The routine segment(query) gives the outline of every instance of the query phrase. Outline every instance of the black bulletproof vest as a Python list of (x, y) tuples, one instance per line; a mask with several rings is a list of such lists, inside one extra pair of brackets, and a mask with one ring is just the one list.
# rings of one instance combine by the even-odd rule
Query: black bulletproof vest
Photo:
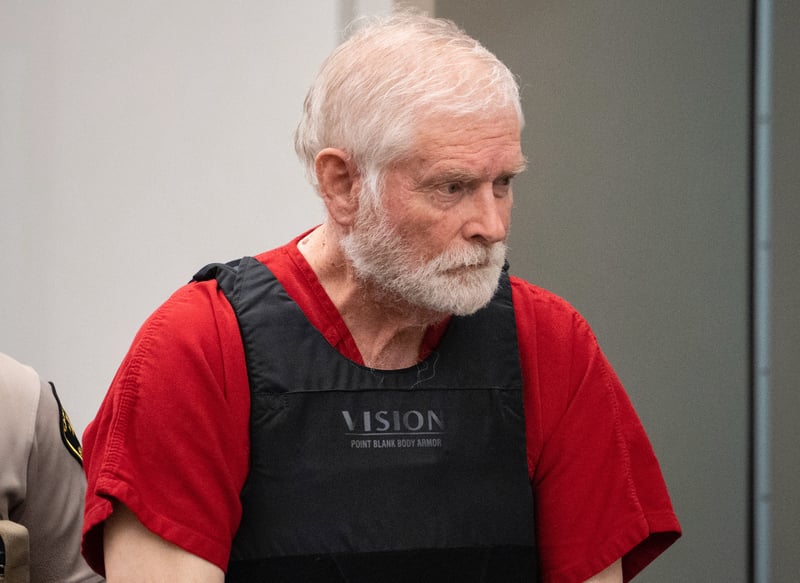
[(470, 317), (453, 317), (437, 349), (420, 364), (403, 370), (373, 370), (346, 359), (315, 329), (268, 268), (252, 257), (231, 263), (208, 265), (195, 276), (196, 280), (216, 278), (237, 316), (243, 340), (251, 391), (251, 456), (249, 473), (242, 491), (243, 516), (232, 549), (226, 581), (386, 583), (455, 582), (536, 582), (533, 503), (526, 458), (521, 376), (510, 284), (505, 271), (491, 304)]

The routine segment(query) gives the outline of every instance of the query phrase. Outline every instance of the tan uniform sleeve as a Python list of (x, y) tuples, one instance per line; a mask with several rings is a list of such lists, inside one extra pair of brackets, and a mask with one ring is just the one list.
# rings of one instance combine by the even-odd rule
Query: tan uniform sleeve
[(85, 476), (79, 460), (79, 448), (75, 451), (76, 440), (70, 437), (67, 417), (63, 416), (53, 388), (47, 383), (41, 381), (33, 369), (19, 364), (4, 355), (0, 355), (0, 397), (4, 405), (0, 414), (3, 442), (0, 451), (4, 463), (0, 473), (0, 511), (3, 516), (26, 527), (29, 535), (31, 583), (78, 583), (102, 581), (86, 564), (80, 554), (80, 543), (85, 487)]

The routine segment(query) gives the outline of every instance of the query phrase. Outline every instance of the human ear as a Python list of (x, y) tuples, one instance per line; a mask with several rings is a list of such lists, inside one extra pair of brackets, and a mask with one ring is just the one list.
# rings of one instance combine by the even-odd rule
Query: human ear
[(342, 150), (334, 148), (325, 148), (318, 153), (315, 160), (315, 168), (320, 194), (326, 206), (329, 216), (336, 222), (345, 226), (351, 226), (354, 220), (358, 206), (358, 197), (361, 186), (360, 174), (355, 164), (348, 154)]

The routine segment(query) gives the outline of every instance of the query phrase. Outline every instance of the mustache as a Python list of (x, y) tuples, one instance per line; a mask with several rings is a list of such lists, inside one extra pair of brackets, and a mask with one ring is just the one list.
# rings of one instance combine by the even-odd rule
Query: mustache
[(427, 263), (426, 267), (432, 272), (443, 272), (475, 267), (481, 267), (502, 265), (505, 259), (507, 251), (507, 245), (501, 241), (490, 245), (479, 244), (451, 249), (447, 249)]

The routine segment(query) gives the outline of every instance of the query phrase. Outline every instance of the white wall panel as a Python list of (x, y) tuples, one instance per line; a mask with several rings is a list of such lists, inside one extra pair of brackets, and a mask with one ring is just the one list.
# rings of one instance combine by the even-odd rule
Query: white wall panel
[(338, 5), (327, 0), (217, 2), (208, 0), (112, 2), (93, 0), (78, 2), (3, 0), (0, 9), (0, 349), (31, 365), (56, 382), (78, 431), (91, 419), (136, 330), (151, 311), (207, 261), (224, 260), (276, 246), (322, 218), (321, 204), (304, 179), (291, 143), (305, 92), (322, 60), (338, 41)]

